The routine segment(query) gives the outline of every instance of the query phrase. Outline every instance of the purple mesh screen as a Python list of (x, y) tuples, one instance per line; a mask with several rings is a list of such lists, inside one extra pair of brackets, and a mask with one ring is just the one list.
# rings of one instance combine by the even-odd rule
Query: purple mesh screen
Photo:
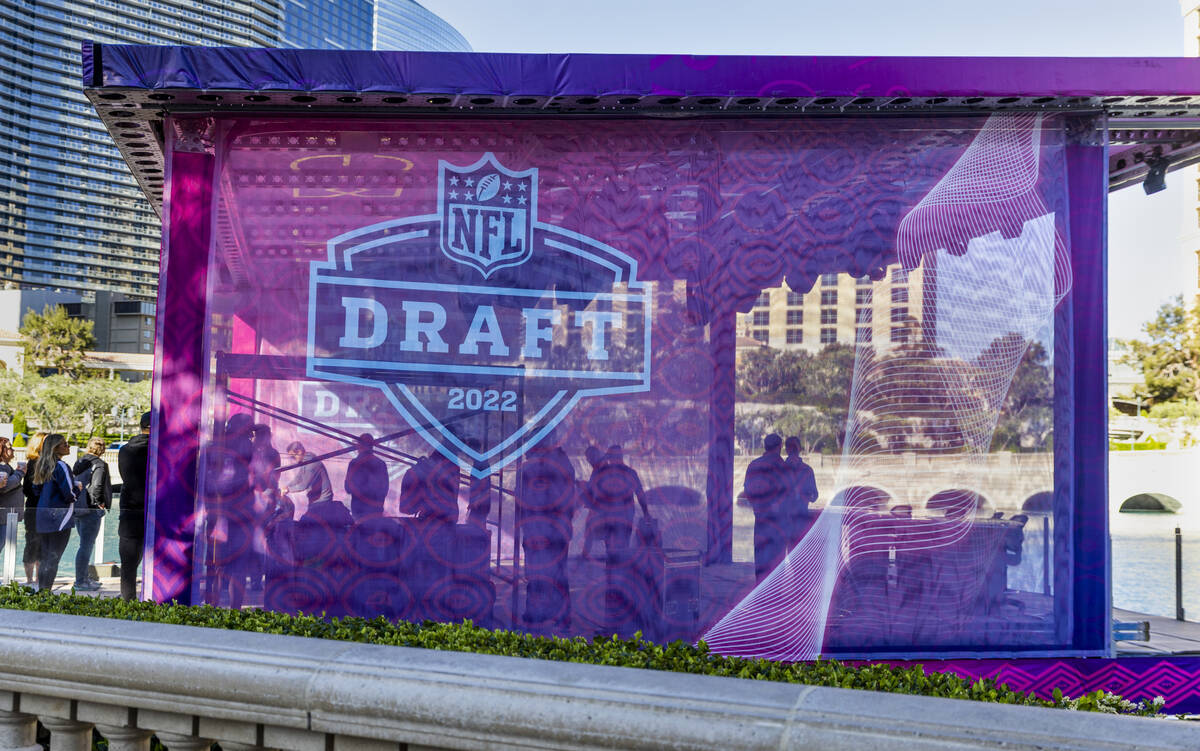
[(412, 619), (461, 620), (549, 635), (642, 634), (657, 641), (705, 639), (717, 652), (800, 660), (821, 654), (1070, 651), (1076, 627), (1070, 570), (1076, 508), (1070, 447), (1055, 449), (1055, 429), (1074, 414), (1071, 339), (1057, 314), (1072, 288), (1067, 208), (1068, 119), (1029, 113), (987, 117), (687, 120), (174, 118), (172, 186), (212, 182), (211, 202), (172, 195), (171, 216), (211, 215), (211, 239), (170, 235), (169, 258), (186, 251), (193, 301), (203, 283), (202, 388), (191, 395), (199, 444), (173, 443), (176, 470), (195, 479), (157, 485), (154, 595), (224, 605)]

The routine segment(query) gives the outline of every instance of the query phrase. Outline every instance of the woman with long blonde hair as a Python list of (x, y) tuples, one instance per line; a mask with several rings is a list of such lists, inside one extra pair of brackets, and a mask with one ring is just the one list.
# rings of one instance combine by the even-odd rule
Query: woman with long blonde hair
[(41, 447), (48, 433), (40, 431), (31, 436), (26, 450), (27, 469), (23, 479), (23, 492), (25, 500), (25, 513), (24, 517), (25, 533), (25, 545), (23, 555), (23, 560), (26, 576), (26, 585), (32, 587), (37, 586), (37, 565), (41, 555), (40, 540), (36, 528), (36, 509), (41, 492), (41, 486), (33, 483), (33, 469), (40, 454)]
[(34, 483), (43, 485), (37, 508), (37, 530), (40, 538), (41, 554), (38, 564), (38, 586), (40, 590), (52, 589), (57, 573), (60, 559), (68, 543), (73, 522), (76, 494), (82, 487), (74, 478), (69, 467), (63, 459), (69, 452), (69, 447), (63, 434), (49, 434), (44, 441), (32, 474)]

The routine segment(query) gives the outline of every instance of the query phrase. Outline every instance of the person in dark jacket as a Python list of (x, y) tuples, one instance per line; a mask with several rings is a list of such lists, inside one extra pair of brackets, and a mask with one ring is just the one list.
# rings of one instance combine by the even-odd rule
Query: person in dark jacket
[(14, 468), (11, 463), (15, 457), (15, 453), (8, 438), (0, 437), (0, 551), (2, 551), (7, 538), (7, 522), (9, 513), (17, 513), (19, 519), (23, 513), (23, 502), (22, 489), (24, 474), (24, 467)]
[(15, 469), (11, 463), (16, 456), (9, 439), (0, 437), (0, 552), (6, 543), (9, 530), (7, 525), (9, 513), (16, 513), (18, 522), (22, 517), (24, 508), (22, 488), (25, 472), (25, 463), (20, 463)]
[(40, 556), (40, 540), (36, 528), (36, 508), (41, 492), (41, 486), (33, 483), (33, 470), (40, 452), (42, 444), (48, 433), (38, 431), (31, 437), (26, 448), (27, 469), (22, 482), (23, 493), (25, 498), (25, 507), (24, 522), (26, 535), (22, 561), (25, 569), (27, 587), (36, 587), (37, 579), (37, 567)]
[(102, 438), (94, 437), (89, 440), (86, 451), (76, 462), (71, 471), (85, 485), (76, 507), (75, 523), (79, 538), (79, 546), (75, 559), (75, 589), (87, 591), (100, 589), (100, 583), (88, 576), (89, 566), (103, 517), (111, 506), (112, 488), (109, 467), (102, 457), (107, 445)]
[(773, 433), (764, 437), (764, 454), (753, 460), (747, 467), (744, 484), (744, 495), (754, 511), (754, 540), (756, 581), (760, 581), (779, 565), (786, 552), (787, 502), (791, 492), (789, 481), (791, 472), (781, 455), (782, 437)]
[(62, 554), (68, 543), (72, 526), (77, 492), (83, 488), (75, 479), (64, 459), (69, 452), (69, 446), (62, 434), (51, 434), (46, 437), (33, 472), (34, 483), (42, 486), (36, 513), (36, 527), (40, 538), (41, 556), (38, 562), (38, 590), (50, 590), (53, 586)]
[(121, 597), (127, 600), (135, 599), (136, 594), (137, 570), (141, 562), (145, 541), (145, 501), (151, 412), (145, 412), (140, 419), (141, 433), (135, 436), (120, 449), (118, 456), (118, 466), (122, 479), (122, 487), (119, 504), (119, 555), (121, 563)]
[(354, 518), (359, 521), (370, 516), (383, 514), (385, 501), (389, 486), (389, 478), (387, 464), (374, 454), (374, 437), (367, 433), (362, 433), (357, 440), (358, 454), (348, 465), (344, 484), (344, 488), (350, 499), (350, 510)]

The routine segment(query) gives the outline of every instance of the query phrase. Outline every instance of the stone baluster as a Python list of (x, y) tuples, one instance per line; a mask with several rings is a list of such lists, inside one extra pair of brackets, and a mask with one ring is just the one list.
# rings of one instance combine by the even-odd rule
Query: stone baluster
[(89, 723), (51, 717), (42, 717), (42, 724), (51, 734), (50, 744), (53, 751), (91, 751), (94, 724)]
[(7, 711), (0, 711), (0, 751), (41, 751), (41, 746), (36, 742), (37, 728), (37, 719), (36, 715)]
[(110, 751), (150, 751), (150, 739), (154, 732), (136, 727), (98, 724), (97, 728), (108, 741)]
[[(170, 751), (209, 751), (213, 743), (212, 739), (202, 738), (194, 735), (166, 732), (157, 732), (156, 734), (160, 742)], [(222, 751), (229, 751), (230, 747), (222, 743)]]

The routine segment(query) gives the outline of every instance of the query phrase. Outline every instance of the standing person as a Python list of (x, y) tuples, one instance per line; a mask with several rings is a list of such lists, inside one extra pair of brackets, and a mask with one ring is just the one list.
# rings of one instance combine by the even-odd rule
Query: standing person
[(26, 536), (23, 559), (26, 576), (26, 586), (37, 587), (37, 566), (41, 555), (39, 538), (36, 527), (36, 508), (41, 492), (41, 486), (34, 483), (32, 470), (40, 454), (41, 448), (47, 433), (38, 431), (34, 434), (28, 443), (26, 453), (27, 469), (22, 482), (23, 491), (25, 498), (25, 510), (24, 521)]
[(270, 427), (264, 424), (255, 424), (252, 428), (252, 452), (249, 467), (251, 482), (256, 491), (263, 492), (270, 490), (278, 490), (278, 471), (281, 465), (281, 454), (273, 447)]
[(645, 493), (638, 473), (623, 461), (622, 446), (613, 444), (609, 448), (593, 471), (589, 481), (589, 494), (594, 507), (591, 515), (596, 518), (599, 535), (605, 543), (607, 557), (611, 558), (614, 552), (629, 548), (635, 512), (634, 505), (635, 498), (641, 508), (645, 519), (651, 519)]
[(287, 453), (294, 465), (304, 464), (293, 469), (295, 473), (291, 482), (284, 490), (288, 493), (304, 492), (308, 503), (303, 511), (298, 510), (301, 515), (313, 504), (333, 500), (332, 485), (327, 471), (323, 463), (316, 459), (315, 455), (305, 449), (302, 443), (294, 441), (287, 446)]
[[(601, 540), (603, 534), (601, 513), (597, 508), (591, 492), (590, 483), (581, 481), (579, 491), (583, 504), (588, 510), (588, 514), (584, 528), (584, 541), (581, 553), (582, 558), (587, 559), (591, 557), (591, 552), (595, 543)], [(596, 445), (589, 445), (585, 450), (584, 456), (592, 472), (599, 466), (605, 454)]]
[(62, 554), (68, 543), (73, 520), (77, 492), (82, 489), (82, 484), (76, 481), (64, 459), (71, 451), (63, 435), (51, 434), (46, 437), (33, 472), (33, 482), (42, 486), (36, 513), (36, 526), (40, 538), (41, 554), (38, 563), (38, 590), (49, 590), (53, 587)]
[(562, 628), (569, 628), (571, 619), (570, 591), (567, 570), (567, 555), (573, 529), (572, 520), (575, 503), (575, 481), (573, 465), (563, 448), (542, 443), (531, 448), (525, 456), (518, 474), (516, 493), (516, 521), (525, 560), (526, 607), (523, 619), (528, 624), (550, 621)]
[(208, 450), (206, 483), (207, 523), (210, 580), (207, 592), (209, 604), (220, 605), (224, 593), (229, 593), (228, 607), (239, 610), (243, 605), (247, 581), (254, 571), (254, 540), (256, 528), (263, 522), (255, 513), (255, 495), (251, 477), (254, 448), (252, 437), (253, 421), (248, 413), (237, 413), (228, 418), (219, 442)]
[(754, 512), (755, 519), (754, 532), (755, 564), (756, 581), (760, 581), (778, 565), (785, 553), (786, 531), (786, 504), (790, 490), (789, 477), (790, 471), (780, 454), (783, 439), (773, 432), (764, 438), (764, 454), (750, 463), (747, 469), (744, 484), (744, 493)]
[(141, 562), (145, 541), (145, 501), (151, 416), (151, 412), (144, 412), (140, 420), (140, 434), (135, 436), (120, 449), (118, 456), (118, 466), (123, 483), (119, 501), (120, 507), (118, 532), (119, 536), (119, 555), (121, 563), (121, 597), (129, 601), (136, 597), (137, 570)]
[(77, 460), (71, 471), (79, 478), (88, 477), (81, 500), (86, 502), (87, 509), (76, 508), (75, 521), (80, 543), (75, 559), (75, 590), (93, 591), (100, 588), (100, 583), (88, 576), (89, 564), (103, 517), (111, 506), (112, 488), (109, 467), (102, 457), (107, 445), (102, 438), (94, 437), (88, 441), (85, 453)]
[(374, 438), (368, 433), (362, 433), (356, 443), (359, 453), (348, 465), (343, 487), (350, 498), (350, 510), (355, 520), (360, 521), (371, 516), (382, 515), (389, 484), (387, 464), (374, 454)]
[(23, 512), (23, 500), (22, 489), (25, 470), (24, 464), (20, 464), (15, 469), (11, 463), (16, 455), (8, 438), (0, 437), (0, 551), (2, 551), (7, 537), (7, 521), (9, 513), (18, 513), (18, 520)]
[(255, 591), (261, 587), (265, 569), (265, 562), (268, 546), (266, 527), (275, 510), (278, 493), (278, 471), (281, 465), (281, 455), (273, 446), (270, 427), (264, 424), (255, 424), (252, 428), (252, 452), (249, 465), (250, 482), (253, 490), (253, 507), (254, 523), (251, 560), (249, 565), (250, 589)]
[(792, 496), (789, 500), (787, 512), (788, 522), (789, 546), (798, 544), (807, 530), (810, 513), (810, 506), (818, 497), (814, 471), (800, 456), (800, 442), (798, 437), (788, 437), (785, 443), (787, 457), (785, 461), (790, 473), (789, 478)]

